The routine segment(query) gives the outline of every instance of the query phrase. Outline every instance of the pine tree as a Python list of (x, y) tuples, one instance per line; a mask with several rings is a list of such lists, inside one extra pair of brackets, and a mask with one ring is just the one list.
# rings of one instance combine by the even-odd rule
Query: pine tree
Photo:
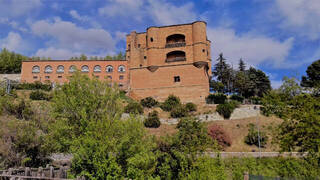
[(242, 57), (239, 61), (239, 71), (244, 72), (246, 68), (246, 66), (243, 60), (242, 61)]
[(225, 88), (225, 89), (229, 90), (230, 88), (230, 84), (232, 81), (232, 70), (228, 64), (226, 63), (226, 59), (224, 58), (222, 52), (219, 56), (218, 60), (217, 58), (217, 63), (215, 65), (214, 71), (212, 72), (213, 74), (217, 79), (219, 81), (224, 84)]

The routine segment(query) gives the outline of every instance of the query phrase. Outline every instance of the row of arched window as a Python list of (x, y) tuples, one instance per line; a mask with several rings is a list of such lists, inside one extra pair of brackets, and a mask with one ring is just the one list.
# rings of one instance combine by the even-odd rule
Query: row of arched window
[[(47, 73), (52, 73), (53, 71), (53, 70), (52, 66), (48, 65), (44, 67), (46, 68), (45, 69), (44, 72)], [(59, 73), (64, 73), (64, 67), (63, 65), (59, 65), (57, 68), (56, 72)], [(32, 71), (32, 73), (40, 73), (40, 67), (36, 65), (37, 66), (33, 66)], [(81, 72), (89, 72), (89, 67), (87, 65), (83, 65), (81, 68)], [(99, 65), (97, 65), (93, 67), (93, 72), (101, 72), (101, 66)], [(125, 67), (124, 65), (120, 65), (119, 67), (118, 65), (118, 72), (125, 72)], [(109, 65), (107, 66), (105, 71), (111, 73), (109, 72), (113, 72), (113, 66)], [(71, 73), (76, 71), (76, 66), (72, 65), (69, 68), (69, 72), (71, 72)]]

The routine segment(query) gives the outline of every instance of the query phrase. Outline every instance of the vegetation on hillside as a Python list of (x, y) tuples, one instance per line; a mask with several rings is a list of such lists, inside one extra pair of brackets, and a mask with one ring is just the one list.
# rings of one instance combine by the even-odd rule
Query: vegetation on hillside
[[(284, 121), (271, 133), (274, 133), (272, 140), (284, 151), (290, 151), (309, 152), (305, 158), (231, 158), (221, 159), (220, 157), (210, 158), (203, 154), (207, 151), (217, 151), (233, 143), (221, 127), (210, 127), (209, 131), (204, 124), (193, 118), (191, 113), (187, 113), (187, 117), (180, 118), (176, 128), (176, 133), (170, 136), (156, 138), (146, 133), (145, 123), (133, 112), (128, 119), (120, 119), (125, 110), (123, 102), (123, 93), (114, 87), (110, 87), (107, 82), (102, 82), (77, 72), (73, 74), (69, 82), (52, 90), (52, 97), (46, 101), (33, 101), (13, 95), (6, 95), (2, 89), (0, 93), (0, 110), (1, 114), (0, 141), (0, 168), (27, 166), (38, 167), (49, 162), (47, 158), (50, 153), (73, 153), (71, 172), (76, 176), (84, 176), (89, 179), (220, 179), (242, 179), (244, 171), (256, 175), (305, 179), (314, 179), (319, 178), (320, 170), (319, 166), (320, 158), (319, 150), (320, 138), (320, 100), (315, 87), (301, 87), (295, 79), (285, 78), (283, 84), (279, 90), (267, 91), (254, 90), (251, 96), (262, 96), (262, 112), (266, 115), (275, 115), (281, 117)], [(160, 107), (180, 116), (178, 111), (194, 111), (193, 104), (185, 105), (181, 104), (180, 99), (171, 95)], [(157, 113), (151, 112), (148, 124), (154, 127), (159, 126)], [(249, 133), (252, 144), (256, 144), (256, 131), (253, 125)], [(149, 99), (145, 105), (153, 106), (154, 102)], [(38, 112), (34, 107), (47, 107)], [(32, 103), (45, 103), (46, 106), (36, 105)], [(246, 71), (243, 63), (240, 72)], [(228, 108), (221, 108), (222, 112), (229, 110)], [(256, 70), (251, 70), (256, 74), (260, 73)], [(136, 102), (137, 106), (142, 108), (140, 103)], [(226, 101), (222, 106), (233, 101)]]
[(6, 73), (10, 74), (11, 73), (20, 73), (21, 71), (21, 65), (23, 60), (27, 60), (29, 58), (23, 55), (8, 51), (5, 47), (4, 49), (1, 50), (0, 55), (0, 73), (4, 74)]

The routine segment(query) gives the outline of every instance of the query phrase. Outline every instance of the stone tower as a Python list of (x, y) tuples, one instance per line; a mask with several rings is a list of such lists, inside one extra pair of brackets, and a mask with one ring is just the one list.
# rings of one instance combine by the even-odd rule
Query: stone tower
[(126, 57), (129, 67), (129, 95), (136, 99), (141, 99), (150, 96), (158, 100), (162, 101), (168, 97), (168, 95), (173, 94), (180, 97), (183, 102), (204, 102), (205, 98), (209, 93), (209, 76), (211, 73), (211, 57), (210, 46), (211, 42), (207, 39), (206, 30), (206, 23), (202, 21), (197, 21), (189, 24), (185, 24), (156, 27), (149, 27), (145, 33), (138, 33), (134, 31), (127, 35), (126, 53)]

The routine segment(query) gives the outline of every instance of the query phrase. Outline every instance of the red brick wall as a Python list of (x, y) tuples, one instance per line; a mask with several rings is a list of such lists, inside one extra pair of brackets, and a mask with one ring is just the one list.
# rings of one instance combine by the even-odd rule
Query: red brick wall
[[(126, 54), (128, 61), (130, 70), (129, 75), (130, 84), (129, 93), (133, 98), (140, 99), (149, 96), (151, 96), (159, 100), (163, 100), (171, 94), (177, 95), (184, 101), (198, 102), (203, 101), (209, 93), (209, 79), (208, 74), (211, 74), (211, 63), (210, 42), (207, 38), (206, 33), (206, 22), (198, 22), (190, 23), (190, 24), (156, 27), (149, 27), (145, 33), (137, 33), (134, 31), (127, 36), (127, 49)], [(167, 47), (167, 37), (175, 34), (185, 35), (185, 46), (177, 47)], [(185, 52), (186, 59), (184, 61), (166, 62), (168, 52), (181, 51)], [(197, 68), (193, 64), (198, 62), (207, 63), (208, 72), (206, 72), (205, 67)], [(154, 66), (158, 67), (157, 71), (152, 72), (147, 69)], [(180, 82), (174, 82), (174, 76), (180, 76)]]
[[(69, 67), (73, 65), (80, 71), (82, 66), (87, 65), (89, 68), (89, 72), (83, 72), (81, 73), (86, 74), (91, 77), (94, 76), (101, 80), (106, 80), (110, 75), (112, 78), (112, 82), (118, 83), (122, 84), (125, 89), (128, 84), (128, 66), (127, 61), (105, 60), (48, 60), (46, 61), (26, 61), (22, 62), (21, 82), (27, 82), (29, 83), (37, 81), (43, 82), (48, 81), (58, 83), (63, 83), (68, 81), (67, 77), (73, 75), (69, 71)], [(57, 68), (60, 64), (64, 66), (64, 73), (57, 73)], [(40, 73), (33, 73), (31, 69), (35, 66), (40, 66)], [(51, 73), (45, 73), (45, 68), (48, 64), (51, 66), (53, 70)], [(113, 73), (106, 72), (106, 67), (109, 65), (113, 66)], [(101, 68), (101, 72), (94, 72), (93, 70), (95, 65), (99, 65)], [(118, 67), (121, 65), (125, 66), (125, 72), (118, 72)], [(119, 76), (123, 76), (123, 79), (120, 79)]]

